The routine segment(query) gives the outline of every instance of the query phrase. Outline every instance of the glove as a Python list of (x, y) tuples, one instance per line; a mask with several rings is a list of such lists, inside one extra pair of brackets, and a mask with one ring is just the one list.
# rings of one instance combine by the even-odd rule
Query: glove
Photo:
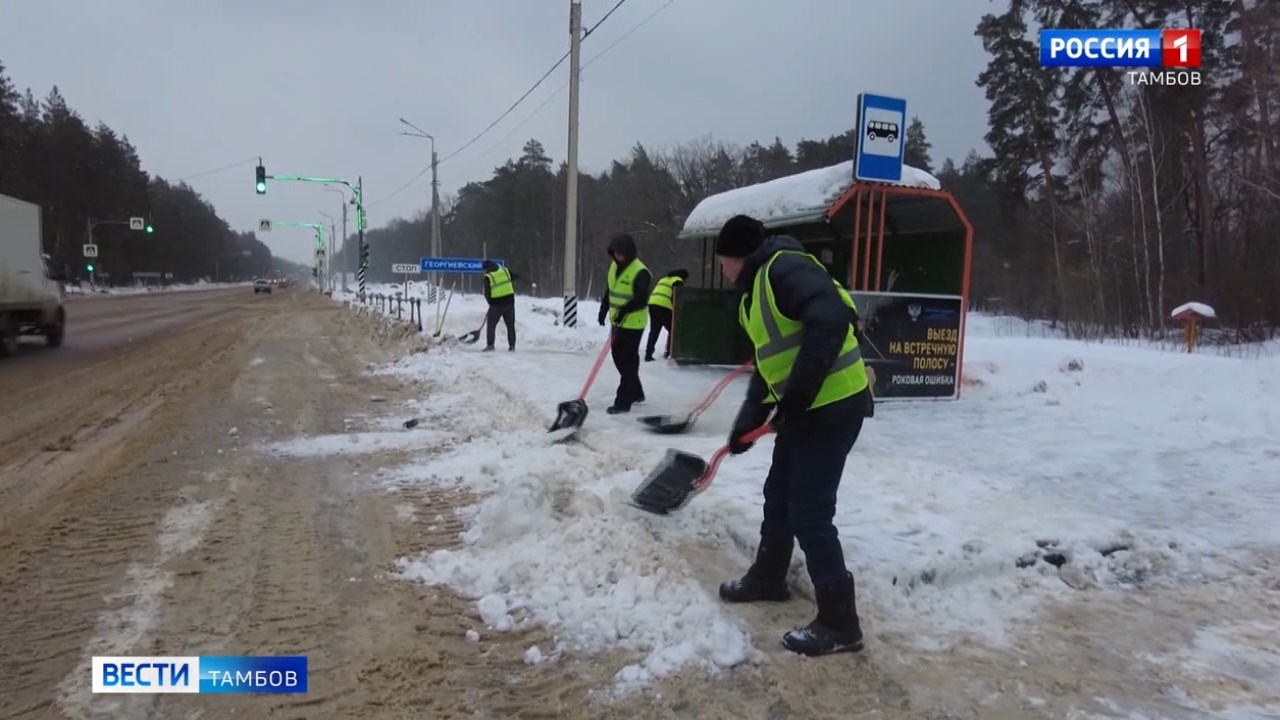
[(598, 316), (598, 323), (601, 327), (605, 326), (606, 322), (606, 318), (607, 312), (602, 305), (602, 309)]
[(785, 425), (792, 424), (797, 420), (807, 411), (807, 407), (801, 407), (796, 401), (788, 402), (787, 396), (784, 395), (777, 404), (777, 410), (772, 419), (771, 424), (775, 429), (779, 429)]
[(740, 438), (763, 425), (768, 418), (769, 408), (763, 404), (748, 402), (742, 405), (735, 421), (727, 443), (731, 455), (741, 455), (753, 447), (754, 442), (744, 443)]

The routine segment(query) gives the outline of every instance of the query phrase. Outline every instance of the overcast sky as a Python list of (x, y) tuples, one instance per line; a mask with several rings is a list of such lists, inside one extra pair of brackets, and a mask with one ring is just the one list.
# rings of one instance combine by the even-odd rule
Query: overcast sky
[[(15, 85), (43, 97), (54, 84), (91, 125), (101, 119), (133, 141), (147, 170), (174, 180), (261, 155), (269, 173), (363, 177), (370, 224), (376, 228), (396, 216), (410, 216), (430, 203), (428, 176), (388, 200), (388, 196), (429, 164), (429, 142), (400, 136), (402, 116), (434, 135), (442, 159), (479, 133), (526, 91), (569, 47), (567, 0), (0, 0), (0, 57)], [(783, 2), (732, 0), (676, 0), (583, 71), (580, 148), (582, 171), (599, 172), (638, 141), (655, 149), (707, 135), (733, 143), (827, 137), (852, 127), (858, 91), (902, 96), (926, 124), (935, 162), (984, 148), (986, 101), (974, 82), (986, 59), (973, 30), (981, 14), (1000, 9), (988, 0), (790, 0)], [(568, 78), (567, 62), (501, 124), (439, 168), (442, 193), (452, 193), (469, 181), (481, 180), (532, 137), (540, 139), (557, 162), (566, 157), (567, 90), (533, 114)], [(258, 218), (327, 223), (321, 211), (340, 217), (340, 196), (313, 185), (274, 183), (265, 199), (254, 194), (252, 164), (189, 180), (237, 230), (256, 228)], [(669, 1), (627, 0), (582, 46), (586, 64)], [(279, 255), (310, 264), (311, 239), (304, 230), (279, 229), (259, 236)], [(597, 22), (617, 0), (583, 0), (584, 25)]]

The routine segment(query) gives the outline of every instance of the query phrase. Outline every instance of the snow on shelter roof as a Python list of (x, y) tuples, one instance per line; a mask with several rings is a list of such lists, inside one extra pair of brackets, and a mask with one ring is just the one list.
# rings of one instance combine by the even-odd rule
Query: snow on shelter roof
[[(842, 163), (731, 190), (704, 198), (694, 209), (686, 220), (679, 237), (688, 238), (715, 235), (727, 220), (737, 214), (745, 214), (762, 221), (768, 227), (818, 221), (829, 208), (853, 183), (853, 160)], [(902, 181), (896, 185), (934, 189), (940, 189), (940, 183), (934, 176), (920, 169), (904, 165)]]
[(1172, 310), (1170, 314), (1171, 318), (1179, 319), (1189, 313), (1192, 313), (1207, 318), (1216, 318), (1216, 312), (1212, 307), (1198, 302), (1188, 302)]

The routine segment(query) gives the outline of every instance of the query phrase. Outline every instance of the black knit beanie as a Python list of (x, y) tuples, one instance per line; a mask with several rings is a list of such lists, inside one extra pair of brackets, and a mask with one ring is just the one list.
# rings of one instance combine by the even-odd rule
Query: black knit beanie
[(752, 254), (763, 245), (766, 235), (765, 226), (759, 221), (746, 215), (738, 215), (731, 218), (722, 226), (715, 243), (715, 254), (728, 257), (744, 258)]

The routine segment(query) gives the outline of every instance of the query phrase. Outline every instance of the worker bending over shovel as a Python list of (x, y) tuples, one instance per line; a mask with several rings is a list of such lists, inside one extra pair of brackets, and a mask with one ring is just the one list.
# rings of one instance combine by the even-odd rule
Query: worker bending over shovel
[(847, 569), (834, 521), (839, 486), (846, 460), (872, 407), (867, 375), (853, 327), (856, 311), (852, 300), (817, 259), (789, 236), (767, 237), (762, 222), (741, 214), (726, 221), (717, 238), (715, 252), (725, 278), (741, 291), (740, 321), (755, 347), (755, 370), (729, 439), (730, 453), (742, 454), (752, 447), (739, 439), (769, 421), (777, 429), (772, 461), (764, 486), (763, 523), (755, 561), (742, 578), (722, 583), (719, 593), (726, 602), (786, 601), (791, 597), (786, 581), (795, 539), (800, 543), (814, 587), (818, 612), (814, 622), (783, 634), (782, 643), (789, 650), (810, 656), (861, 650), (863, 637), (856, 608), (854, 579)]
[(486, 316), (486, 346), (483, 351), (492, 352), (495, 348), (495, 339), (497, 323), (501, 319), (506, 327), (509, 352), (514, 352), (516, 344), (515, 311), (515, 294), (513, 281), (519, 278), (507, 268), (491, 260), (485, 259), (482, 265), (484, 273), (484, 296), (488, 304), (488, 310)]

